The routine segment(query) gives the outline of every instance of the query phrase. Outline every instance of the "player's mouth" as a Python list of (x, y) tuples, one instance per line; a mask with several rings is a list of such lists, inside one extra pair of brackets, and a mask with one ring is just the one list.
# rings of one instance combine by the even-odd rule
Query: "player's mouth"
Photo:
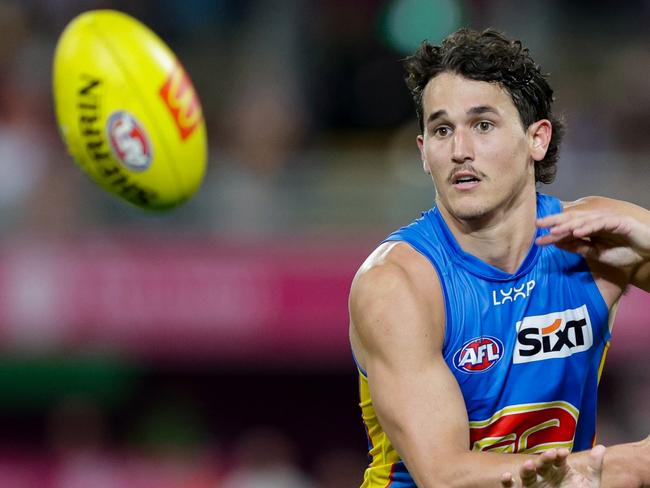
[(474, 188), (479, 185), (482, 180), (475, 173), (468, 171), (462, 171), (456, 173), (450, 178), (450, 182), (455, 189), (462, 190), (468, 190)]

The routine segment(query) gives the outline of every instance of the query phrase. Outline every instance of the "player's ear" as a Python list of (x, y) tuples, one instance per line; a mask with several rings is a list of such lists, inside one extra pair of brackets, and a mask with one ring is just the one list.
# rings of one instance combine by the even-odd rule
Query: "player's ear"
[(547, 119), (541, 119), (530, 125), (527, 132), (528, 136), (529, 146), (532, 158), (536, 161), (541, 161), (545, 156), (551, 140), (552, 132), (552, 123)]
[(420, 152), (420, 154), (423, 166), (423, 169), (426, 174), (430, 174), (430, 171), (427, 164), (424, 146), (424, 141), (423, 134), (422, 136), (421, 134), (417, 136), (417, 145)]

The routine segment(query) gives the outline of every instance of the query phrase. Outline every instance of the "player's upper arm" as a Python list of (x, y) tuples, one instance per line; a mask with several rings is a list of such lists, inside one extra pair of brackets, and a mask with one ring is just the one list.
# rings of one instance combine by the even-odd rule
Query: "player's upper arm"
[(463, 399), (457, 384), (442, 356), (442, 348), (444, 337), (444, 303), (436, 274), (427, 260), (407, 245), (402, 243), (385, 245), (378, 258), (362, 268), (355, 279), (350, 296), (351, 340), (357, 359), (367, 373), (373, 404), (382, 427), (406, 464), (419, 486), (447, 486), (444, 481), (445, 471), (439, 467), (454, 463), (444, 463), (447, 456), (451, 460), (455, 453), (466, 452), (469, 438), (467, 416)]

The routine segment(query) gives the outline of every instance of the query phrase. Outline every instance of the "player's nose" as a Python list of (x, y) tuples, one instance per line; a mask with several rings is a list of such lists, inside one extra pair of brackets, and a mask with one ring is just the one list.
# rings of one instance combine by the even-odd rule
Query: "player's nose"
[(460, 164), (474, 160), (474, 151), (471, 136), (463, 130), (458, 130), (453, 134), (452, 143), (452, 150), (451, 157), (453, 162)]

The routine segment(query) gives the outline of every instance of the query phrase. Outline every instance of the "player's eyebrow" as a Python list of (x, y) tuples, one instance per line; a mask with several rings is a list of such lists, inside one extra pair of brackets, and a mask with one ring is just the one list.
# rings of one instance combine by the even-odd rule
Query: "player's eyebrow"
[(427, 124), (437, 119), (447, 115), (447, 111), (443, 109), (437, 111), (430, 114), (427, 119)]
[[(487, 113), (492, 113), (500, 116), (500, 112), (496, 108), (489, 105), (480, 105), (482, 106), (471, 107), (465, 114), (472, 116), (479, 115)], [(431, 113), (427, 119), (427, 124), (437, 119), (448, 115), (447, 110), (442, 109), (435, 112)]]
[(467, 112), (468, 115), (480, 115), (486, 113), (493, 113), (500, 116), (500, 112), (495, 108), (491, 106), (487, 105), (483, 105), (481, 106), (473, 107), (469, 110)]

